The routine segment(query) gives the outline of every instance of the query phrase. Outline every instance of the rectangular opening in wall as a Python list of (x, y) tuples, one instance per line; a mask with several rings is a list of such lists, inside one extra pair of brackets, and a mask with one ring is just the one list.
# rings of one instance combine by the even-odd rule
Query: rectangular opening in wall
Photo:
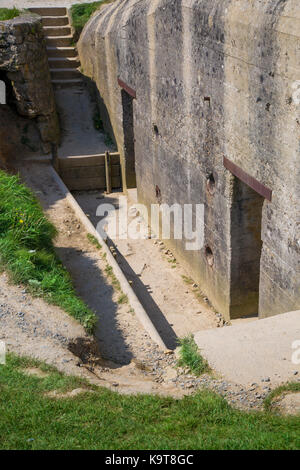
[(5, 104), (12, 105), (13, 103), (13, 95), (12, 84), (10, 80), (7, 77), (6, 73), (2, 71), (0, 71), (0, 104)]
[(262, 246), (261, 236), (262, 210), (264, 198), (250, 187), (236, 177), (234, 177), (234, 184), (233, 201), (231, 213), (231, 290), (230, 315), (231, 319), (258, 315), (259, 298), (260, 263)]
[(121, 91), (123, 114), (123, 121), (124, 143), (125, 170), (126, 184), (127, 188), (135, 188), (136, 186), (135, 156), (135, 145), (134, 126), (134, 122), (133, 103), (134, 97), (132, 96), (123, 89)]

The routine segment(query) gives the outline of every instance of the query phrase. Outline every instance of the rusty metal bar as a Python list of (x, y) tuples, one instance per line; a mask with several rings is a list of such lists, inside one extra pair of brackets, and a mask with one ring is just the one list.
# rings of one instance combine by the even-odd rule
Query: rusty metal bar
[(105, 154), (105, 165), (106, 183), (106, 190), (107, 194), (110, 194), (112, 191), (112, 182), (111, 173), (112, 175), (111, 168), (111, 160), (110, 155), (108, 151), (106, 151)]
[(118, 77), (118, 82), (119, 86), (125, 90), (129, 95), (135, 99), (136, 99), (136, 91), (129, 86), (123, 81), (119, 78)]
[(250, 187), (259, 194), (266, 199), (271, 202), (272, 200), (272, 190), (261, 183), (225, 157), (224, 157), (223, 161), (224, 167), (230, 171), (234, 175)]

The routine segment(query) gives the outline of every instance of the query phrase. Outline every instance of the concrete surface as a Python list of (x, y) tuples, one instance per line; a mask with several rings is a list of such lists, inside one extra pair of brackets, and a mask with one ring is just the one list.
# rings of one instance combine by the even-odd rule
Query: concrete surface
[(293, 311), (265, 319), (253, 321), (249, 323), (218, 329), (197, 332), (194, 336), (201, 353), (208, 361), (212, 368), (222, 375), (228, 380), (232, 380), (243, 385), (260, 382), (264, 379), (269, 379), (266, 384), (278, 385), (284, 382), (299, 379), (300, 371), (300, 365), (292, 363), (292, 355), (297, 350), (292, 348), (292, 343), (300, 339), (300, 311)]
[[(188, 269), (192, 278), (199, 284), (216, 309), (228, 319), (257, 314), (264, 317), (300, 309), (300, 243), (297, 222), (300, 218), (299, 139), (300, 108), (296, 91), (300, 75), (299, 22), (299, 0), (209, 0), (118, 0), (94, 14), (83, 30), (77, 47), (84, 73), (96, 83), (106, 109), (121, 155), (123, 183), (131, 182), (132, 156), (128, 154), (129, 136), (134, 141), (136, 178), (139, 202), (149, 205), (159, 203), (184, 204), (205, 204), (205, 238), (203, 247), (196, 251), (186, 249), (186, 239), (166, 241), (167, 246)], [(273, 190), (272, 202), (261, 200), (233, 175), (223, 164), (224, 156), (261, 184)], [(118, 79), (136, 92), (130, 108), (124, 101)]]
[(105, 143), (105, 135), (99, 131), (95, 129), (93, 119), (96, 107), (92, 100), (86, 87), (82, 86), (72, 87), (68, 89), (64, 88), (55, 90), (55, 96), (61, 125), (62, 139), (58, 152), (59, 157), (65, 157), (83, 155), (94, 155), (101, 154), (110, 149)]
[(132, 238), (126, 231), (135, 224), (140, 227), (142, 233), (147, 233), (148, 227), (144, 220), (140, 215), (136, 201), (136, 190), (130, 189), (127, 200), (122, 193), (114, 192), (110, 194), (102, 194), (98, 191), (73, 192), (75, 198), (85, 213), (89, 215), (90, 222), (96, 227), (102, 218), (97, 213), (98, 207), (103, 204), (112, 204), (116, 209), (110, 216), (118, 218), (116, 236), (108, 240), (108, 244), (115, 254), (115, 258), (127, 279), (131, 282), (132, 288), (162, 337), (168, 348), (173, 349), (177, 346), (178, 339), (198, 331), (217, 327), (218, 318), (215, 313), (209, 306), (202, 297), (195, 295), (199, 291), (192, 285), (184, 282), (183, 277), (188, 278), (189, 273), (174, 259), (172, 255), (159, 240), (148, 238)]

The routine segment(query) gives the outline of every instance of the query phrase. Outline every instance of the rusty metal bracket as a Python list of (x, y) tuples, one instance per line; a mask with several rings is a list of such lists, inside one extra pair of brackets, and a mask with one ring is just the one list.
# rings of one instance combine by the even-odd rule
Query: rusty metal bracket
[(119, 78), (118, 77), (118, 82), (119, 86), (125, 90), (132, 98), (136, 99), (136, 91), (129, 86), (123, 81)]
[(271, 202), (272, 200), (272, 190), (258, 181), (235, 164), (225, 157), (224, 156), (223, 163), (225, 168), (229, 170), (232, 174), (238, 178), (267, 200)]

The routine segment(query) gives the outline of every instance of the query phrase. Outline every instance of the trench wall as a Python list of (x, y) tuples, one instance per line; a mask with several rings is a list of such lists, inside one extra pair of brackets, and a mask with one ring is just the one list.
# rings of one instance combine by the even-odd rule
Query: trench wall
[[(11, 103), (16, 109), (19, 115), (34, 120), (38, 127), (43, 145), (44, 151), (49, 152), (51, 147), (51, 143), (58, 143), (59, 139), (59, 127), (53, 91), (50, 76), (45, 42), (42, 28), (41, 19), (35, 15), (26, 14), (23, 16), (17, 17), (11, 20), (0, 22), (0, 78), (7, 80), (7, 84), (12, 89)], [(2, 112), (5, 111), (3, 107)]]
[[(185, 241), (173, 240), (167, 242), (215, 306), (227, 318), (247, 314), (247, 298), (238, 295), (239, 284), (247, 280), (247, 266), (237, 274), (235, 260), (240, 245), (236, 242), (240, 230), (238, 212), (243, 209), (235, 188), (235, 177), (222, 165), (224, 156), (273, 191), (272, 202), (264, 200), (261, 209), (261, 230), (262, 246), (259, 279), (259, 315), (263, 317), (298, 309), (300, 305), (300, 236), (299, 231), (300, 209), (300, 106), (297, 97), (300, 75), (300, 10), (298, 0), (210, 0), (120, 0), (104, 7), (92, 17), (82, 33), (79, 45), (81, 63), (85, 74), (95, 81), (121, 156), (123, 181), (127, 182), (121, 90), (118, 77), (137, 93), (133, 103), (136, 177), (139, 201), (149, 206), (153, 203), (205, 204), (205, 246), (197, 252), (185, 250)], [(208, 186), (213, 176), (214, 190)]]

